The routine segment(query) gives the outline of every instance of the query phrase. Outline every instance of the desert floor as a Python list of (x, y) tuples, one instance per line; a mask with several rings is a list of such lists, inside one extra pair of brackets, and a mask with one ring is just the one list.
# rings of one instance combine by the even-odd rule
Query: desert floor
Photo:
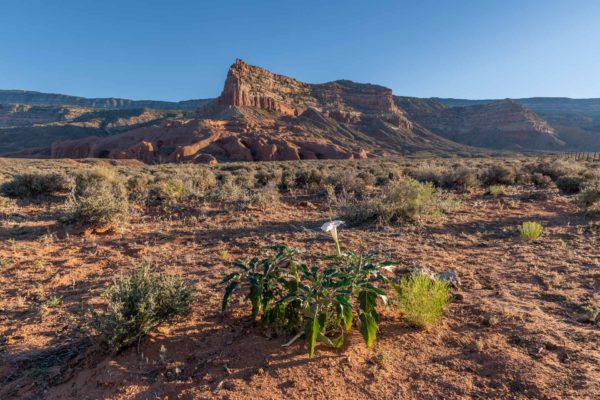
[[(63, 200), (19, 201), (15, 209), (5, 210), (0, 227), (0, 398), (89, 399), (296, 399), (459, 399), (482, 398), (527, 399), (600, 399), (600, 327), (586, 319), (584, 305), (600, 303), (600, 219), (584, 215), (573, 196), (560, 195), (555, 188), (536, 190), (537, 195), (525, 200), (521, 195), (531, 189), (515, 186), (496, 199), (480, 188), (461, 196), (460, 208), (445, 217), (419, 225), (343, 227), (340, 232), (342, 247), (356, 251), (376, 251), (378, 258), (400, 260), (399, 275), (415, 266), (427, 266), (435, 271), (456, 270), (463, 282), (440, 325), (424, 332), (409, 327), (394, 307), (384, 309), (377, 342), (368, 350), (355, 330), (341, 350), (335, 351), (320, 345), (314, 358), (309, 359), (302, 340), (287, 348), (281, 346), (288, 338), (266, 337), (259, 325), (247, 320), (248, 306), (238, 298), (225, 316), (220, 315), (221, 278), (232, 270), (231, 261), (259, 254), (266, 245), (286, 243), (316, 253), (331, 253), (331, 241), (318, 227), (336, 216), (323, 198), (309, 195), (283, 195), (281, 203), (271, 209), (225, 207), (200, 201), (174, 205), (167, 210), (135, 213), (130, 222), (115, 231), (102, 234), (68, 231), (58, 221), (65, 205)], [(139, 351), (133, 347), (117, 355), (104, 355), (91, 346), (79, 324), (87, 307), (101, 302), (101, 294), (117, 275), (126, 272), (143, 261), (151, 261), (157, 268), (189, 278), (196, 288), (192, 315), (170, 326), (163, 326), (141, 341)], [(545, 228), (543, 237), (534, 243), (520, 239), (516, 226), (525, 220), (538, 220)], [(50, 307), (48, 300), (55, 296), (61, 300)]]

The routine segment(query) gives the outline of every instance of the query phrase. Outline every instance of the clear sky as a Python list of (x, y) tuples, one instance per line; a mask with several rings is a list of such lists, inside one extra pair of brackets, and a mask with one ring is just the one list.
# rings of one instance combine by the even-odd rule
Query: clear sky
[(138, 99), (175, 100), (215, 97), (220, 93), (229, 66), (237, 58), (304, 81), (316, 83), (339, 79), (376, 83), (392, 88), (395, 94), (425, 97), (492, 98), (543, 96), (600, 97), (600, 0), (423, 0), (405, 1), (349, 0), (241, 1), (164, 0), (0, 0), (0, 88), (33, 90), (93, 97), (120, 97)]

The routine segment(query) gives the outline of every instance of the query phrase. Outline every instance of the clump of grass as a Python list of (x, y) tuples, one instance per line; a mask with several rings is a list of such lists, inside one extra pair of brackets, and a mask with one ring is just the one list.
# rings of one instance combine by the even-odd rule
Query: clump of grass
[(438, 278), (432, 279), (427, 275), (419, 273), (414, 273), (409, 276), (401, 279), (398, 285), (394, 286), (398, 294), (398, 306), (408, 322), (412, 325), (422, 329), (427, 329), (439, 322), (451, 298), (449, 285)]
[(98, 344), (103, 350), (116, 353), (139, 341), (153, 329), (160, 324), (172, 321), (178, 317), (188, 314), (191, 310), (191, 303), (193, 288), (180, 278), (162, 273), (154, 272), (149, 264), (143, 264), (128, 275), (119, 277), (107, 291), (108, 305), (106, 310), (99, 313), (92, 309), (90, 325), (97, 334), (95, 338)]
[(129, 215), (129, 207), (127, 191), (122, 180), (113, 170), (107, 169), (96, 169), (85, 171), (77, 175), (75, 188), (72, 195), (69, 213), (65, 222), (100, 228), (107, 228), (115, 226), (122, 222), (127, 220)]
[(5, 196), (16, 198), (27, 198), (36, 197), (42, 195), (51, 195), (61, 193), (65, 193), (71, 190), (73, 186), (73, 182), (71, 178), (63, 173), (53, 172), (51, 173), (29, 173), (17, 175), (7, 182), (3, 183), (0, 190)]
[(447, 212), (456, 206), (456, 202), (452, 201), (446, 194), (434, 187), (432, 183), (422, 183), (410, 178), (406, 178), (391, 182), (384, 190), (382, 194), (362, 201), (356, 201), (352, 198), (347, 200), (342, 206), (342, 218), (350, 223), (357, 224), (367, 222), (377, 222), (383, 225), (407, 222), (419, 222), (427, 218), (435, 218)]
[(538, 239), (542, 235), (543, 229), (542, 225), (536, 222), (530, 221), (526, 221), (519, 227), (519, 231), (522, 238), (529, 241), (533, 241)]
[(496, 197), (498, 197), (504, 194), (504, 189), (502, 186), (496, 185), (492, 185), (488, 187), (488, 192), (491, 196)]
[(60, 306), (62, 302), (62, 301), (59, 297), (55, 296), (51, 296), (47, 301), (46, 303), (47, 307), (51, 308), (55, 308)]

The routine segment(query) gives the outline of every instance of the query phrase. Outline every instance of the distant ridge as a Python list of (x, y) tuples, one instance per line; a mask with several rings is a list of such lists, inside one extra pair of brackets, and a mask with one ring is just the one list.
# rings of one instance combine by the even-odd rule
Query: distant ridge
[(475, 100), (444, 98), (419, 98), (394, 95), (391, 89), (382, 86), (342, 80), (316, 84), (304, 82), (237, 60), (230, 67), (220, 96), (213, 99), (199, 99), (176, 102), (114, 98), (89, 98), (21, 90), (0, 90), (0, 153), (32, 157), (77, 158), (135, 158), (148, 162), (166, 162), (273, 161), (307, 159), (348, 159), (400, 154), (426, 153), (446, 156), (458, 154), (483, 154), (492, 151), (600, 151), (600, 99), (580, 99), (539, 97), (518, 99), (489, 99)]
[(19, 104), (42, 105), (63, 105), (102, 109), (129, 109), (148, 108), (164, 110), (181, 110), (190, 111), (199, 108), (213, 99), (198, 99), (175, 102), (148, 100), (134, 100), (118, 98), (88, 98), (61, 94), (45, 93), (33, 91), (19, 90), (0, 90), (0, 104)]

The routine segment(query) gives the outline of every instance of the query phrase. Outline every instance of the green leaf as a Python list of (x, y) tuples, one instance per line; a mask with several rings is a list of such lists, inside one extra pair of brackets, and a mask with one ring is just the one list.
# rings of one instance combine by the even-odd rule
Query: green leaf
[(307, 342), (308, 347), (309, 357), (312, 357), (314, 354), (316, 342), (320, 330), (320, 326), (318, 320), (318, 316), (314, 315), (305, 327), (305, 334)]
[(248, 271), (248, 267), (247, 267), (240, 261), (236, 261), (232, 264), (235, 266), (243, 270), (244, 271)]
[(221, 312), (224, 313), (226, 309), (231, 295), (240, 282), (236, 280), (232, 282), (226, 287), (224, 296), (222, 300), (222, 303)]
[(370, 313), (374, 308), (376, 304), (376, 294), (367, 290), (361, 290), (358, 295), (360, 308), (360, 309), (366, 313)]
[(351, 306), (348, 304), (344, 305), (343, 306), (342, 311), (344, 326), (347, 332), (350, 330), (352, 326), (353, 316)]
[(339, 337), (336, 338), (332, 340), (331, 341), (333, 345), (333, 348), (338, 349), (342, 347), (344, 342), (344, 336), (343, 332), (342, 332)]
[(335, 346), (331, 339), (330, 339), (322, 333), (320, 331), (317, 336), (318, 341), (324, 343), (330, 347), (335, 348)]
[(255, 284), (251, 285), (250, 290), (248, 294), (248, 298), (251, 302), (252, 306), (252, 311), (251, 315), (252, 319), (255, 319), (258, 315), (260, 308), (261, 300), (262, 296), (261, 295), (261, 289), (259, 285)]
[(367, 347), (371, 347), (376, 338), (376, 335), (378, 328), (377, 324), (373, 316), (369, 313), (361, 313), (359, 316), (361, 324), (360, 325), (360, 330)]
[(238, 272), (234, 272), (229, 274), (225, 277), (223, 279), (221, 282), (221, 284), (223, 284), (229, 281), (233, 278), (240, 275), (239, 274)]

